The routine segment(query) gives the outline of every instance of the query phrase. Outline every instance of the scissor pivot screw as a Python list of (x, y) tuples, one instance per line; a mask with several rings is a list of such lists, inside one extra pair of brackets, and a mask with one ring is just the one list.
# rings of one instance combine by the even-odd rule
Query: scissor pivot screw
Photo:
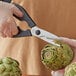
[(40, 30), (36, 30), (36, 35), (40, 35)]

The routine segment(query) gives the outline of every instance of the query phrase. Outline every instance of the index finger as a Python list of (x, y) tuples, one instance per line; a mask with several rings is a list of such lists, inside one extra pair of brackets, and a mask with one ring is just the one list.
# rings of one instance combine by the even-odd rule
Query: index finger
[(23, 13), (18, 9), (20, 8), (18, 8), (13, 4), (12, 3), (11, 9), (12, 13), (17, 16), (20, 17), (24, 16), (23, 15)]

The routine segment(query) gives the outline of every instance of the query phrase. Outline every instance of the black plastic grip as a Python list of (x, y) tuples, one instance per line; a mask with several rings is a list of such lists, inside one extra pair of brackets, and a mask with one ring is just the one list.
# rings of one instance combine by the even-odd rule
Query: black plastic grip
[(0, 0), (1, 1), (2, 1), (6, 2), (11, 3), (12, 0)]
[(19, 34), (12, 36), (15, 38), (19, 37), (23, 37), (32, 36), (31, 31), (28, 29), (24, 31), (22, 30), (18, 27), (19, 32), (17, 33)]
[(14, 4), (15, 6), (19, 8), (22, 12), (23, 13), (23, 17), (17, 17), (15, 14), (14, 16), (18, 19), (22, 21), (26, 21), (28, 24), (30, 28), (31, 26), (31, 28), (35, 26), (36, 26), (35, 22), (34, 22), (25, 9), (21, 6), (15, 3)]

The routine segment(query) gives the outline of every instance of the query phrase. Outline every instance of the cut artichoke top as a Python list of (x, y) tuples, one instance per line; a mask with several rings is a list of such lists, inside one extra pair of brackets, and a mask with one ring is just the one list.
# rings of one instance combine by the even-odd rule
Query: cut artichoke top
[(72, 62), (73, 56), (73, 52), (69, 45), (68, 45), (65, 43), (58, 40), (55, 40), (55, 43), (59, 44), (61, 46), (57, 46), (49, 44), (48, 44), (42, 49), (41, 54), (41, 59), (43, 64), (48, 68), (51, 68), (49, 69), (56, 71), (54, 70), (59, 70), (64, 68), (65, 67), (69, 64), (70, 64), (71, 60)]

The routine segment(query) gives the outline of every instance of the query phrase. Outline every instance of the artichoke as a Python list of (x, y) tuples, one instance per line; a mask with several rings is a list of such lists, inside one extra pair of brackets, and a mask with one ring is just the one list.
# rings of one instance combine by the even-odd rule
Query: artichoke
[(64, 76), (76, 76), (76, 62), (75, 62), (73, 63), (72, 63), (65, 68), (65, 71)]
[(1, 59), (0, 60), (0, 76), (22, 76), (21, 70), (20, 70), (19, 66), (19, 62), (14, 59), (13, 59), (9, 57), (5, 57)]
[(41, 51), (41, 60), (42, 62), (45, 66), (46, 67), (54, 71), (59, 70), (64, 68), (69, 64), (70, 64), (73, 58), (73, 52), (69, 45), (67, 45), (67, 44), (63, 42), (58, 40), (54, 40), (55, 43), (60, 45), (61, 46), (56, 46), (51, 44), (47, 44)]

